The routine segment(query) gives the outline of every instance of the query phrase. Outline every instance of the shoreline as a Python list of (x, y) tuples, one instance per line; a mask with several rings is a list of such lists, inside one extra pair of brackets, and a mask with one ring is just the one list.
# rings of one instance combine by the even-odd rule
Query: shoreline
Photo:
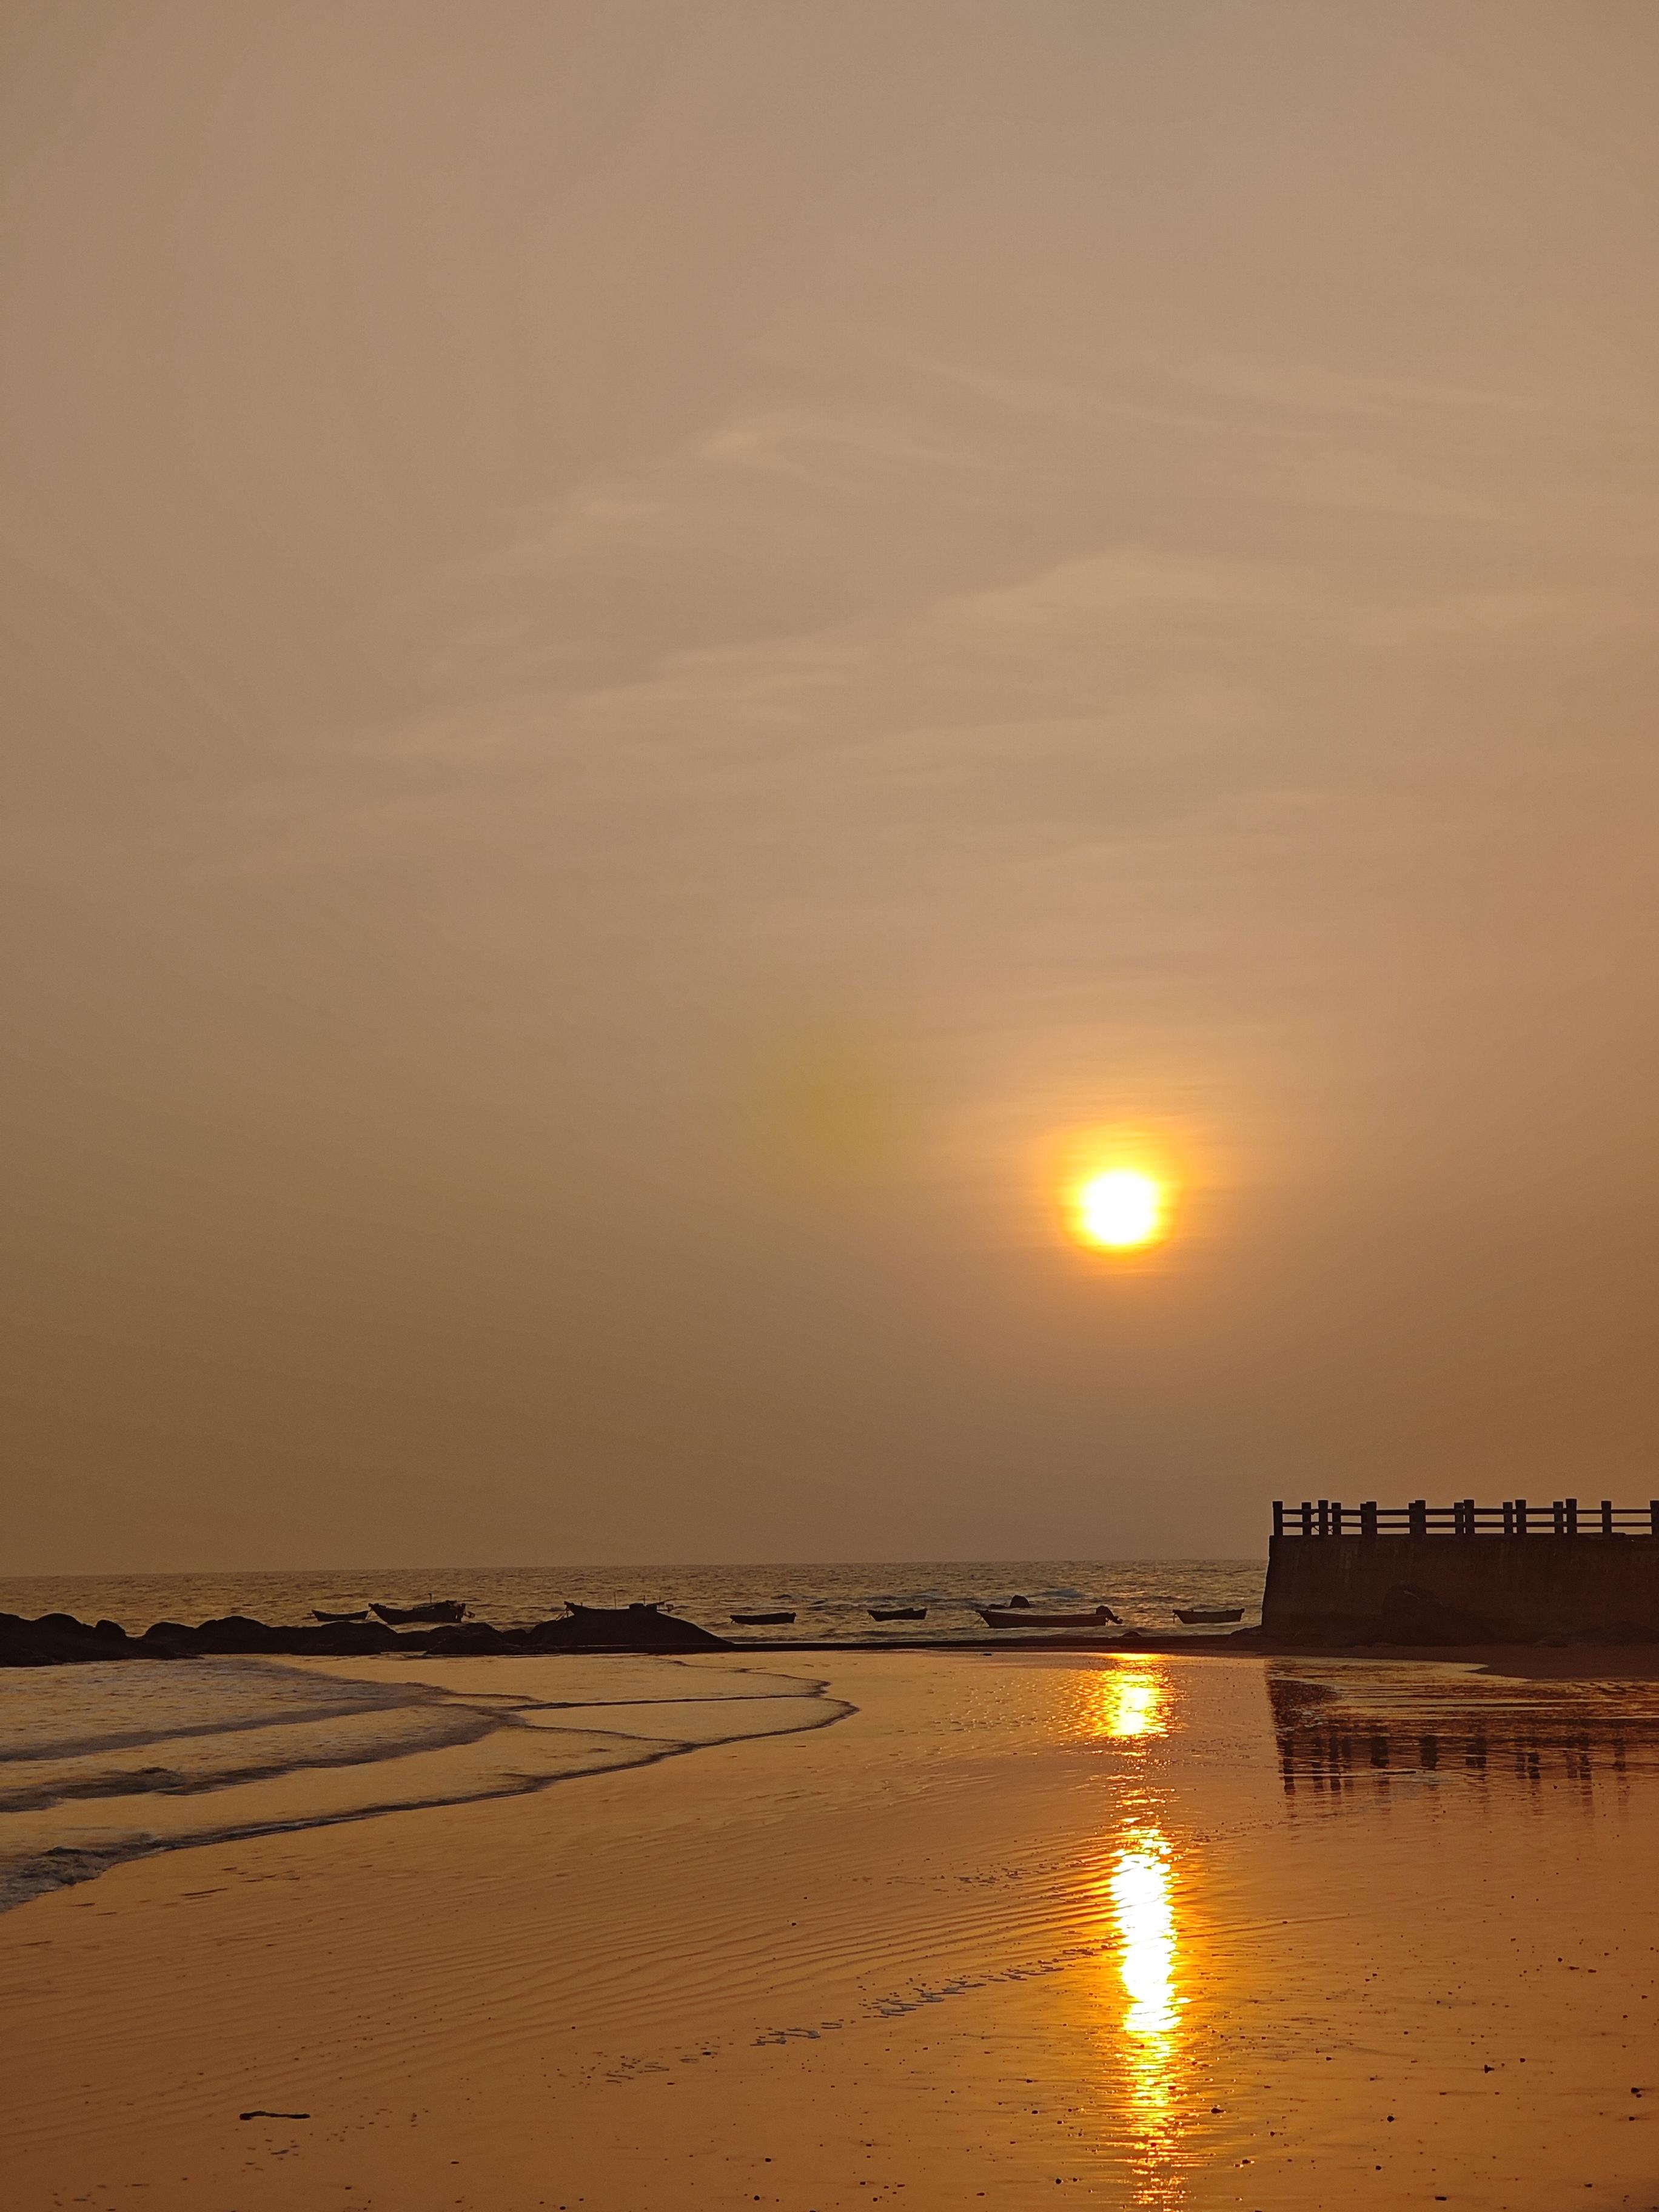
[[(981, 1646), (966, 1668), (942, 1651), (818, 1656), (811, 1677), (850, 1711), (838, 1726), (709, 1744), (702, 1757), (588, 1775), (583, 1790), (470, 1802), (145, 1857), (0, 1919), (0, 1966), (14, 1999), (0, 2105), (15, 2212), (43, 2212), (77, 2198), (185, 2212), (283, 2212), (325, 2201), (378, 2212), (854, 2212), (1060, 2203), (1303, 2212), (1451, 2199), (1485, 2212), (1620, 2204), (1647, 2174), (1643, 2082), (1659, 1909), (1649, 1898), (1645, 1792), (1659, 1789), (1659, 1733), (1630, 1730), (1626, 1764), (1546, 1727), (1542, 1774), (1509, 1756), (1509, 1732), (1559, 1708), (1561, 1693), (1471, 1695), (1468, 1660), (1622, 1668), (1619, 1651), (1432, 1653), (1438, 1672), (1384, 1655), (1229, 1652), (1219, 1640), (1201, 1654)], [(1266, 1684), (1275, 1661), (1422, 1686), (1379, 1715), (1418, 1765), (1376, 1765), (1367, 1706), (1343, 1765), (1322, 1721), (1288, 1790)], [(524, 1677), (503, 1662), (422, 1661), (418, 1670), (476, 1693)], [(627, 1662), (559, 1661), (557, 1674), (617, 1686)], [(1595, 1820), (1596, 1881), (1559, 1879)], [(729, 1652), (683, 1662), (693, 1678), (731, 1671)], [(1459, 1731), (1492, 1737), (1480, 1768), (1465, 1760)], [(1439, 1731), (1437, 1768), (1414, 1750), (1425, 1729)], [(1422, 1910), (1427, 1852), (1440, 1911)]]
[[(209, 1699), (212, 1716), (179, 1709), (179, 1671), (169, 1663), (132, 1711), (131, 1668), (32, 1668), (17, 1684), (46, 1695), (9, 1710), (14, 1739), (0, 1760), (0, 1916), (20, 1911), (43, 1897), (102, 1880), (115, 1868), (181, 1851), (240, 1844), (270, 1837), (546, 1792), (562, 1783), (641, 1768), (760, 1735), (817, 1730), (848, 1717), (819, 1674), (726, 1665), (692, 1679), (675, 1658), (631, 1658), (624, 1672), (579, 1657), (507, 1669), (503, 1659), (439, 1661), (404, 1653), (402, 1678), (376, 1673), (387, 1695), (366, 1701), (356, 1693), (377, 1683), (363, 1661), (254, 1655), (218, 1661), (216, 1676), (186, 1673)], [(125, 1734), (74, 1733), (100, 1704), (98, 1688), (113, 1691), (130, 1725)], [(285, 1680), (316, 1686), (315, 1702), (286, 1708)], [(52, 1694), (59, 1683), (72, 1692), (70, 1710)]]

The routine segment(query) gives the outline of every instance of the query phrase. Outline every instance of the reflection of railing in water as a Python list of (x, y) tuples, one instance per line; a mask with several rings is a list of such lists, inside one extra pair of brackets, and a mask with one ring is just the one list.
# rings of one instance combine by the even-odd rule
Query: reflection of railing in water
[(1586, 1723), (1582, 1706), (1553, 1718), (1546, 1713), (1455, 1717), (1449, 1711), (1439, 1725), (1425, 1725), (1344, 1707), (1330, 1686), (1295, 1680), (1269, 1681), (1282, 1784), (1286, 1794), (1342, 1795), (1411, 1774), (1461, 1774), (1478, 1779), (1510, 1779), (1531, 1785), (1561, 1780), (1588, 1789), (1601, 1775), (1623, 1781), (1630, 1771), (1632, 1751), (1659, 1753), (1659, 1724), (1638, 1719), (1600, 1729)]
[(1511, 1738), (1496, 1745), (1486, 1736), (1414, 1736), (1365, 1728), (1350, 1729), (1334, 1724), (1283, 1731), (1279, 1740), (1281, 1775), (1285, 1793), (1294, 1795), (1299, 1786), (1334, 1794), (1356, 1788), (1366, 1775), (1381, 1781), (1391, 1775), (1461, 1769), (1483, 1777), (1497, 1765), (1523, 1781), (1540, 1783), (1552, 1775), (1580, 1784), (1592, 1780), (1599, 1766), (1620, 1778), (1627, 1772), (1626, 1746), (1617, 1738), (1599, 1747), (1583, 1737), (1571, 1741)]

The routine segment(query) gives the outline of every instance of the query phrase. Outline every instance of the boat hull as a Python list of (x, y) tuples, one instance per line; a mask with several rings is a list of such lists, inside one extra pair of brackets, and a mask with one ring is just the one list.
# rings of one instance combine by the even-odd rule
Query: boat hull
[(1090, 1629), (1111, 1625), (1121, 1625), (1111, 1609), (1103, 1605), (1087, 1613), (1061, 1613), (1044, 1612), (1033, 1607), (975, 1607), (987, 1626), (994, 1629)]

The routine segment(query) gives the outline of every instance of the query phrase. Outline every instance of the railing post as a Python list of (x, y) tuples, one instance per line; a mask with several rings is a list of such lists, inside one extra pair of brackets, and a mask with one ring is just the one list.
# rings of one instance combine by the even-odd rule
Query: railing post
[(1281, 1538), (1284, 1534), (1284, 1502), (1276, 1498), (1273, 1503), (1273, 1534), (1275, 1538)]
[(1411, 1502), (1408, 1507), (1408, 1532), (1412, 1537), (1425, 1537), (1427, 1533), (1427, 1516), (1426, 1501), (1420, 1499)]
[(1564, 1503), (1555, 1499), (1552, 1504), (1553, 1529), (1555, 1535), (1559, 1537), (1565, 1534), (1565, 1516)]
[(1650, 1531), (1656, 1537), (1659, 1537), (1659, 1499), (1650, 1501)]
[(1343, 1534), (1342, 1522), (1343, 1510), (1340, 1501), (1333, 1501), (1331, 1507), (1331, 1534), (1339, 1537)]
[(1477, 1518), (1475, 1503), (1474, 1498), (1464, 1500), (1464, 1535), (1473, 1538), (1477, 1533)]
[(1576, 1498), (1569, 1498), (1564, 1501), (1565, 1521), (1565, 1534), (1575, 1537), (1577, 1534), (1577, 1501)]
[(1362, 1502), (1360, 1508), (1360, 1531), (1362, 1537), (1376, 1538), (1377, 1532), (1377, 1511), (1376, 1501)]
[(1515, 1534), (1523, 1537), (1528, 1534), (1527, 1521), (1528, 1510), (1526, 1498), (1518, 1497), (1515, 1501)]
[(1313, 1523), (1313, 1509), (1310, 1502), (1303, 1500), (1300, 1506), (1301, 1523), (1301, 1533), (1304, 1538), (1310, 1538), (1314, 1533)]
[(1515, 1506), (1512, 1501), (1504, 1501), (1502, 1507), (1503, 1522), (1503, 1534), (1506, 1537), (1511, 1536), (1515, 1532)]
[(1601, 1533), (1604, 1537), (1611, 1537), (1613, 1533), (1613, 1511), (1612, 1501), (1604, 1499), (1601, 1504)]
[(1329, 1534), (1329, 1501), (1323, 1499), (1317, 1501), (1318, 1534), (1322, 1538)]

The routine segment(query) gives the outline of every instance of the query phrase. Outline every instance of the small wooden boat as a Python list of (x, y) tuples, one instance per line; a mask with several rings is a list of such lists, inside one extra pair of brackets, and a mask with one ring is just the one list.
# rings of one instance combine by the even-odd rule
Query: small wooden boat
[(1012, 1601), (1006, 1607), (981, 1607), (975, 1608), (988, 1626), (995, 1629), (1088, 1629), (1109, 1624), (1120, 1625), (1118, 1617), (1103, 1602), (1088, 1613), (1050, 1613), (1033, 1607), (1029, 1601)]
[(407, 1607), (398, 1607), (373, 1603), (370, 1609), (386, 1625), (458, 1623), (465, 1619), (467, 1610), (465, 1604), (459, 1601), (434, 1601)]
[(871, 1620), (879, 1622), (919, 1620), (927, 1619), (927, 1607), (874, 1607), (868, 1608)]
[(368, 1608), (354, 1611), (335, 1612), (313, 1608), (313, 1619), (319, 1622), (329, 1624), (365, 1622), (368, 1618)]
[(1173, 1609), (1176, 1619), (1185, 1625), (1223, 1625), (1241, 1621), (1243, 1607), (1177, 1607)]
[(729, 1617), (734, 1625), (752, 1626), (775, 1626), (793, 1625), (798, 1618), (794, 1611), (735, 1612)]
[(565, 1614), (610, 1619), (621, 1617), (626, 1614), (654, 1613), (672, 1610), (672, 1606), (665, 1601), (632, 1601), (625, 1607), (610, 1607), (585, 1605), (578, 1601), (562, 1601)]

